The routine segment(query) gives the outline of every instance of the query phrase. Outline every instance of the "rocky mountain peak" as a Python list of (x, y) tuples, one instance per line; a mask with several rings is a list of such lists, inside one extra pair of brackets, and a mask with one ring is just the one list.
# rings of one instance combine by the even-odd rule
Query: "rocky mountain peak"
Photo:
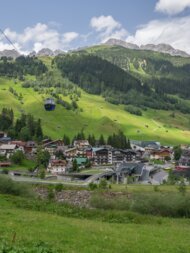
[(2, 56), (9, 57), (14, 58), (14, 59), (20, 56), (20, 53), (14, 49), (13, 50), (9, 50), (5, 49), (6, 50), (0, 51), (0, 57), (4, 57)]
[(121, 40), (115, 39), (109, 39), (109, 40), (104, 43), (104, 44), (114, 46), (121, 46), (130, 49), (143, 50), (147, 50), (154, 51), (162, 53), (169, 54), (173, 56), (179, 56), (186, 57), (190, 57), (190, 55), (185, 52), (184, 51), (173, 48), (171, 45), (163, 43), (157, 44), (152, 44), (142, 45), (139, 47), (138, 45), (131, 43), (126, 42)]
[(139, 46), (135, 44), (126, 42), (118, 39), (112, 39), (112, 38), (110, 39), (103, 44), (114, 46), (115, 45), (124, 47), (130, 49), (139, 49)]
[(44, 48), (40, 50), (37, 54), (37, 56), (54, 56), (54, 52), (50, 49), (48, 48)]

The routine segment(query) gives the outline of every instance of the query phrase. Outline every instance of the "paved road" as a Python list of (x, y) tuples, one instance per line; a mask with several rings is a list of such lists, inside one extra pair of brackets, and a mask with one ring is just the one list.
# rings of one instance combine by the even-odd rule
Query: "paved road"
[(61, 181), (56, 181), (44, 180), (37, 178), (29, 177), (15, 176), (11, 176), (11, 179), (18, 182), (23, 182), (35, 184), (55, 184), (53, 185), (60, 184), (67, 185), (80, 186), (84, 186), (84, 187), (88, 186), (88, 183), (84, 182), (85, 183), (81, 183), (77, 181), (78, 182), (71, 181), (73, 182)]
[(104, 172), (97, 174), (91, 176), (82, 182), (76, 181), (70, 181), (72, 182), (64, 181), (57, 181), (43, 180), (39, 178), (30, 177), (16, 176), (11, 176), (11, 179), (15, 181), (22, 182), (37, 184), (61, 184), (59, 183), (66, 185), (80, 186), (84, 186), (85, 187), (89, 185), (89, 183), (94, 182), (106, 176), (109, 176), (113, 174), (113, 171), (104, 171)]
[(154, 174), (152, 180), (153, 178), (153, 182), (157, 183), (156, 182), (159, 184), (163, 183), (164, 180), (167, 180), (168, 176), (168, 173), (163, 170), (160, 170), (160, 171)]

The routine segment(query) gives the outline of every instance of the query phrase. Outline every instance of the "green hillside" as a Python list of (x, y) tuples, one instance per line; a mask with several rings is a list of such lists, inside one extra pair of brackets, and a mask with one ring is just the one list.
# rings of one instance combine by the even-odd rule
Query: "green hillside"
[[(91, 133), (95, 133), (97, 137), (102, 133), (108, 135), (121, 129), (132, 139), (152, 139), (160, 141), (164, 143), (187, 143), (189, 142), (188, 138), (190, 135), (188, 128), (190, 117), (179, 113), (173, 119), (170, 115), (171, 111), (158, 111), (150, 110), (143, 112), (143, 117), (132, 115), (124, 110), (122, 105), (114, 105), (104, 101), (104, 99), (100, 96), (92, 95), (88, 94), (83, 91), (79, 102), (78, 103), (79, 107), (83, 109), (83, 112), (67, 110), (60, 105), (57, 105), (55, 112), (45, 112), (43, 105), (43, 95), (40, 95), (31, 88), (22, 88), (21, 83), (14, 84), (12, 80), (1, 78), (0, 81), (0, 108), (6, 107), (14, 109), (15, 114), (17, 117), (23, 112), (31, 113), (37, 118), (41, 118), (44, 131), (45, 134), (54, 138), (58, 138), (63, 137), (64, 133), (66, 133), (71, 137), (83, 129), (86, 134)], [(15, 96), (8, 91), (10, 86), (14, 88), (18, 93), (22, 93), (24, 104), (21, 104)], [(68, 96), (64, 99), (69, 101)], [(148, 124), (148, 128), (144, 126)]]
[[(54, 63), (52, 66), (52, 57), (40, 57), (39, 59), (43, 61), (49, 70), (41, 75), (37, 75), (37, 81), (34, 75), (29, 75), (26, 68), (26, 73), (20, 73), (25, 75), (25, 81), (20, 81), (16, 78), (0, 77), (0, 110), (4, 107), (13, 108), (16, 118), (22, 113), (31, 113), (36, 119), (40, 118), (43, 126), (44, 134), (54, 138), (61, 138), (65, 133), (71, 137), (82, 130), (86, 135), (94, 133), (97, 138), (101, 134), (107, 136), (121, 129), (130, 139), (147, 140), (157, 140), (164, 144), (168, 144), (189, 143), (190, 131), (189, 132), (190, 119), (190, 115), (182, 113), (176, 110), (174, 115), (173, 110), (158, 110), (147, 108), (142, 110), (142, 116), (133, 115), (125, 110), (125, 105), (115, 105), (108, 102), (100, 95), (89, 94), (68, 80), (67, 76), (63, 76)], [(55, 111), (51, 112), (45, 111), (43, 105), (44, 99), (58, 93), (60, 99), (71, 105), (74, 97), (77, 103), (78, 108), (69, 110), (60, 104), (57, 104)], [(172, 60), (175, 66), (182, 66), (189, 63), (189, 59), (178, 57), (173, 57), (157, 53), (153, 53), (147, 52), (147, 55), (162, 57)], [(102, 46), (89, 49), (87, 50), (91, 52), (104, 51), (104, 53), (113, 49), (109, 47)], [(138, 72), (138, 75), (149, 75), (142, 69), (138, 69), (134, 68), (134, 72)], [(10, 86), (18, 94), (22, 94), (22, 99), (20, 100), (14, 94), (10, 92)], [(177, 96), (171, 96), (176, 99), (184, 102), (189, 108), (190, 104), (188, 100), (181, 99)], [(136, 50), (131, 50), (124, 49), (127, 52), (137, 54)], [(39, 63), (40, 71), (46, 71), (43, 66)], [(123, 49), (117, 47), (117, 50), (121, 50), (120, 55)], [(39, 70), (34, 69), (34, 74)], [(144, 54), (143, 50), (140, 54)]]

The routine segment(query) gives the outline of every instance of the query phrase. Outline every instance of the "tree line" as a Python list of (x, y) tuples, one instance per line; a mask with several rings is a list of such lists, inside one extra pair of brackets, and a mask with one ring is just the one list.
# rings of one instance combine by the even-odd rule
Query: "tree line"
[[(102, 95), (105, 99), (107, 101), (114, 104), (120, 104), (131, 105), (135, 107), (126, 107), (127, 110), (134, 114), (142, 114), (138, 108), (144, 109), (149, 108), (167, 110), (178, 110), (184, 113), (190, 113), (190, 107), (188, 103), (182, 99), (172, 97), (171, 94), (181, 96), (181, 98), (188, 98), (190, 93), (190, 85), (190, 79), (187, 74), (189, 68), (188, 64), (181, 67), (176, 67), (170, 62), (165, 60), (148, 58), (146, 63), (141, 64), (141, 66), (146, 72), (150, 74), (150, 78), (142, 78), (138, 76), (133, 76), (130, 71), (124, 70), (108, 61), (97, 56), (88, 54), (83, 52), (83, 53), (68, 54), (64, 56), (59, 56), (54, 59), (54, 63), (62, 73), (63, 77), (67, 77), (71, 81), (75, 83), (89, 93)], [(118, 58), (112, 58), (112, 61), (118, 65)], [(170, 74), (174, 72), (177, 76), (176, 81)]]
[(46, 66), (42, 61), (35, 57), (24, 56), (20, 56), (14, 60), (11, 58), (5, 57), (1, 57), (0, 62), (0, 75), (2, 76), (6, 76), (12, 78), (18, 78), (21, 80), (25, 79), (24, 78), (24, 75), (26, 75), (28, 74), (37, 76), (42, 74), (46, 72), (47, 71), (47, 67)]
[(74, 144), (74, 141), (79, 140), (88, 140), (89, 144), (92, 146), (100, 146), (109, 145), (115, 148), (122, 149), (129, 149), (131, 148), (130, 141), (122, 131), (117, 132), (119, 133), (114, 133), (106, 138), (105, 138), (103, 134), (100, 135), (99, 138), (97, 138), (93, 135), (95, 134), (90, 134), (86, 137), (83, 131), (82, 131), (77, 134), (76, 134), (72, 140), (66, 135), (63, 136), (63, 140), (65, 145), (69, 145)]
[(25, 141), (31, 140), (35, 140), (39, 141), (43, 139), (43, 131), (41, 125), (41, 121), (40, 119), (36, 120), (32, 115), (28, 114), (23, 114), (18, 118), (14, 120), (14, 114), (12, 109), (7, 108), (3, 108), (1, 113), (0, 116), (0, 130), (2, 131), (6, 131), (11, 138), (18, 139)]

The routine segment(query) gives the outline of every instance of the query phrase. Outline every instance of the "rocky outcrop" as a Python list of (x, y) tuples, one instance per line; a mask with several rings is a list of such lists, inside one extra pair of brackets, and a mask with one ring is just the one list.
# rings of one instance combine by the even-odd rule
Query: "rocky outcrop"
[(44, 48), (40, 50), (37, 54), (37, 56), (54, 56), (54, 52), (50, 49), (48, 48)]
[(147, 50), (154, 51), (162, 53), (169, 54), (173, 56), (190, 57), (190, 55), (185, 52), (184, 51), (173, 48), (171, 45), (162, 43), (158, 44), (152, 44), (142, 45), (139, 47), (138, 45), (131, 43), (126, 42), (121, 40), (115, 39), (109, 39), (108, 41), (103, 44), (114, 46), (121, 46), (130, 49), (143, 50)]
[(136, 50), (140, 48), (135, 44), (126, 42), (121, 40), (115, 39), (110, 39), (104, 43), (107, 45), (115, 46), (113, 45), (115, 45), (124, 47), (130, 49), (136, 49)]
[(170, 55), (175, 56), (189, 57), (190, 55), (189, 56), (186, 52), (176, 49), (175, 49), (170, 45), (162, 43), (162, 44), (155, 45), (153, 44), (141, 45), (140, 49), (145, 50), (155, 51), (158, 52), (170, 54)]
[(14, 59), (20, 56), (20, 53), (14, 49), (12, 50), (6, 50), (0, 51), (0, 57), (4, 57), (2, 56), (9, 57), (14, 58)]

